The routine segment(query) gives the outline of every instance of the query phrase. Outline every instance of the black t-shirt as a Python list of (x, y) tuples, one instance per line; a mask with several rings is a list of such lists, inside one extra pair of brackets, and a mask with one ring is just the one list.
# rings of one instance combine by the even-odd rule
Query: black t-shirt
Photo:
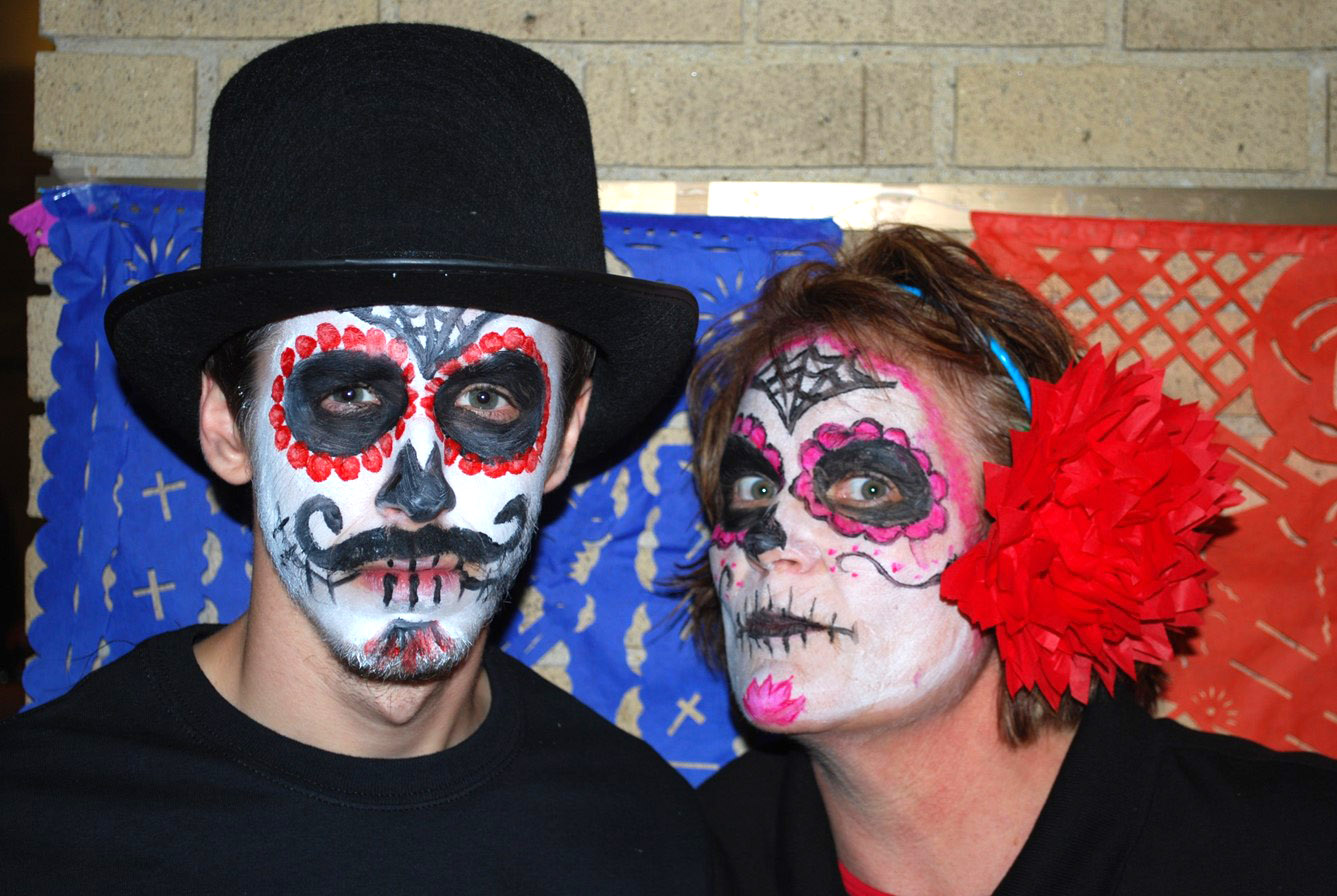
[[(1153, 720), (1135, 705), (1103, 697), (1088, 707), (1048, 798), (1026, 843), (996, 891), (996, 895), (1127, 896), (1210, 894), (1313, 896), (1337, 894), (1337, 761), (1313, 754), (1275, 752), (1241, 739), (1192, 731), (1170, 720)], [(708, 780), (700, 790), (708, 817), (723, 846), (739, 894), (843, 895), (830, 828), (807, 754), (796, 747), (746, 753)]]
[(468, 740), (441, 753), (410, 759), (365, 759), (331, 753), (290, 740), (260, 725), (227, 703), (209, 683), (193, 657), (193, 643), (213, 629), (196, 627), (151, 638), (120, 660), (84, 679), (66, 696), (0, 725), (0, 891), (19, 893), (151, 892), (286, 893), (702, 893), (711, 891), (711, 844), (691, 789), (653, 750), (496, 649), (484, 654), (493, 699), (486, 720)]

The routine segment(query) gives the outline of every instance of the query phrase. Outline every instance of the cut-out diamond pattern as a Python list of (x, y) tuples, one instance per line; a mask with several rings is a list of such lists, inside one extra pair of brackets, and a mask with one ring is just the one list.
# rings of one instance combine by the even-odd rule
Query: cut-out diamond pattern
[(1188, 331), (1201, 316), (1198, 308), (1186, 300), (1182, 300), (1166, 313), (1166, 318), (1177, 332), (1182, 333)]
[(1147, 319), (1147, 314), (1136, 301), (1129, 301), (1118, 308), (1114, 313), (1115, 318), (1125, 331), (1131, 333), (1140, 327)]
[(1188, 345), (1198, 357), (1204, 359), (1214, 355), (1221, 348), (1221, 341), (1209, 327), (1203, 327), (1189, 340)]
[(1198, 272), (1198, 267), (1185, 252), (1181, 251), (1174, 254), (1162, 267), (1176, 282), (1183, 283)]
[(1240, 279), (1248, 270), (1238, 256), (1234, 253), (1226, 253), (1216, 260), (1212, 267), (1229, 283), (1233, 283)]
[[(1282, 749), (1314, 749), (1337, 756), (1337, 725), (1330, 684), (1337, 679), (1337, 644), (1327, 634), (1326, 619), (1337, 574), (1331, 547), (1337, 533), (1330, 490), (1337, 481), (1337, 361), (1332, 354), (1334, 319), (1322, 302), (1337, 294), (1337, 228), (1192, 224), (1084, 219), (1079, 227), (1070, 220), (976, 214), (977, 250), (995, 269), (1030, 287), (1055, 274), (1072, 287), (1057, 303), (1085, 342), (1116, 353), (1120, 369), (1145, 356), (1165, 370), (1164, 391), (1179, 400), (1197, 402), (1220, 422), (1219, 436), (1247, 502), (1230, 512), (1237, 530), (1210, 543), (1206, 559), (1221, 572), (1211, 587), (1215, 603), (1195, 642), (1196, 654), (1183, 658), (1173, 674), (1166, 705), (1170, 714), (1203, 729), (1224, 724), (1209, 715), (1202, 693), (1237, 712), (1230, 730)], [(1033, 245), (1059, 248), (1047, 265), (1033, 266)]]

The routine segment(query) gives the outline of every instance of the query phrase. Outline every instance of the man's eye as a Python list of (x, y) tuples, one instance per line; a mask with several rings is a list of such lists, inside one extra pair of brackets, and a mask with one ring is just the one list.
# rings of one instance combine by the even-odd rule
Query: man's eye
[(736, 509), (742, 509), (763, 506), (774, 500), (777, 490), (775, 483), (765, 477), (757, 475), (746, 475), (735, 481), (730, 496), (730, 503)]
[(875, 476), (851, 475), (833, 484), (827, 491), (828, 498), (837, 503), (849, 506), (870, 507), (881, 507), (894, 505), (903, 501), (903, 495), (898, 487), (884, 478)]
[(519, 416), (519, 412), (514, 403), (506, 393), (497, 387), (483, 384), (472, 386), (461, 392), (455, 405), (496, 422), (511, 422)]
[(379, 407), (382, 403), (379, 395), (369, 387), (363, 384), (356, 384), (337, 389), (324, 397), (321, 401), (321, 408), (326, 411), (337, 414), (348, 414), (357, 413), (373, 408)]

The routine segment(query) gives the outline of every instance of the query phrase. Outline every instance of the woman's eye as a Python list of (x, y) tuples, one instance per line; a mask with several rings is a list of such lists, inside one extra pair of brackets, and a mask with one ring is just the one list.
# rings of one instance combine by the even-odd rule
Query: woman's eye
[(321, 401), (321, 409), (338, 414), (355, 413), (380, 406), (381, 402), (380, 397), (375, 391), (362, 383), (339, 388), (325, 396)]
[(740, 478), (734, 483), (731, 496), (731, 502), (735, 508), (753, 507), (768, 504), (775, 498), (777, 489), (775, 483), (765, 477), (757, 475), (748, 475)]
[(903, 500), (902, 493), (896, 485), (880, 477), (855, 475), (846, 477), (833, 485), (828, 491), (828, 496), (835, 502), (848, 505), (869, 506), (884, 506), (898, 503)]
[(485, 385), (476, 385), (468, 388), (459, 395), (456, 405), (498, 422), (508, 422), (518, 417), (518, 410), (507, 394), (496, 387)]

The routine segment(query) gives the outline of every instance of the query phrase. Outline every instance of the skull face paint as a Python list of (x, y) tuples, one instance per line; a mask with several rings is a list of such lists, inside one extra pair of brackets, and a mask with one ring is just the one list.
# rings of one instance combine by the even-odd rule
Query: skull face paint
[(934, 387), (909, 369), (856, 356), (832, 338), (792, 345), (761, 368), (743, 397), (721, 463), (722, 516), (712, 535), (711, 566), (722, 603), (731, 686), (743, 710), (759, 728), (794, 733), (823, 731), (842, 724), (902, 723), (954, 702), (979, 673), (987, 656), (986, 643), (959, 611), (939, 598), (938, 583), (943, 569), (979, 537), (982, 461)]
[(286, 589), (337, 657), (357, 673), (378, 680), (415, 680), (441, 674), (462, 660), (496, 611), (528, 553), (546, 477), (562, 442), (548, 432), (562, 356), (560, 331), (533, 319), (465, 309), (409, 306), (382, 306), (308, 314), (278, 324), (265, 375), (271, 401), (268, 415), (257, 415), (251, 442), (258, 516), (265, 546)]

